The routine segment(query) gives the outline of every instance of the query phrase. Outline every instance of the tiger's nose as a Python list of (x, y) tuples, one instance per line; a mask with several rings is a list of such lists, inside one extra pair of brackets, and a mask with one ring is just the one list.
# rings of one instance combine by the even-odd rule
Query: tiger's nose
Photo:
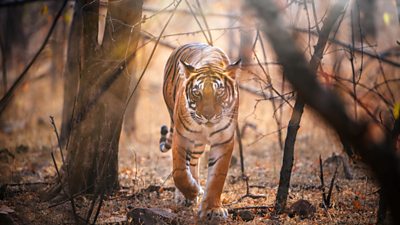
[(207, 106), (203, 108), (203, 117), (208, 120), (211, 120), (215, 115), (215, 111), (214, 107), (210, 106)]

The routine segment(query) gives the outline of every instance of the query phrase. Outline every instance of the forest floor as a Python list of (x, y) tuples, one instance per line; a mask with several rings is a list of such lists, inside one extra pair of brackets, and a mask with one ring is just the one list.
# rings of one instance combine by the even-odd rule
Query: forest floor
[[(295, 144), (295, 158), (288, 201), (288, 209), (299, 200), (307, 200), (315, 209), (315, 213), (304, 219), (299, 216), (290, 217), (288, 211), (276, 217), (273, 210), (282, 160), (282, 152), (277, 140), (277, 128), (272, 115), (273, 110), (269, 101), (261, 101), (243, 91), (239, 111), (239, 124), (242, 129), (246, 124), (250, 124), (246, 132), (242, 132), (245, 174), (249, 177), (250, 193), (265, 196), (257, 199), (249, 198), (240, 199), (246, 192), (246, 183), (243, 182), (237, 143), (222, 195), (222, 204), (232, 212), (237, 212), (240, 207), (256, 207), (248, 211), (255, 217), (247, 222), (245, 217), (234, 217), (234, 213), (230, 214), (227, 224), (375, 224), (378, 205), (378, 187), (376, 181), (362, 163), (349, 160), (344, 156), (342, 148), (335, 135), (316, 115), (306, 108)], [(37, 79), (22, 87), (12, 104), (5, 121), (0, 121), (0, 225), (5, 219), (13, 220), (7, 224), (75, 224), (71, 203), (67, 201), (59, 203), (42, 201), (40, 196), (51, 184), (57, 175), (51, 156), (51, 152), (55, 153), (58, 166), (62, 165), (55, 134), (49, 120), (50, 115), (54, 116), (58, 128), (60, 126), (62, 103), (62, 82), (53, 84), (51, 79)], [(140, 87), (140, 96), (137, 100), (137, 110), (133, 113), (127, 113), (125, 120), (135, 125), (135, 130), (124, 129), (121, 136), (119, 156), (119, 171), (120, 189), (110, 196), (105, 196), (96, 224), (113, 224), (126, 221), (128, 212), (136, 208), (158, 208), (176, 215), (177, 220), (183, 224), (195, 224), (198, 206), (184, 207), (174, 203), (174, 185), (170, 175), (172, 169), (170, 153), (161, 153), (158, 148), (160, 125), (168, 123), (168, 113), (164, 105), (161, 93), (161, 79), (157, 76), (145, 76)], [(340, 163), (337, 177), (334, 183), (331, 200), (331, 207), (327, 209), (321, 207), (322, 202), (319, 157), (324, 161), (324, 170), (325, 190), (327, 191), (336, 166), (333, 155), (341, 155), (347, 163), (353, 179), (347, 179)], [(91, 202), (91, 195), (80, 195), (74, 198), (77, 214), (85, 219)], [(201, 186), (206, 183), (207, 164), (202, 162), (200, 173)], [(284, 107), (282, 123), (287, 123), (291, 111), (290, 107)], [(157, 69), (149, 69), (148, 74), (163, 74), (156, 64)], [(164, 62), (166, 57), (159, 54), (155, 60)], [(244, 83), (252, 81), (249, 77), (244, 76)], [(285, 127), (281, 127), (283, 132), (281, 137), (285, 137)]]
[[(278, 148), (278, 146), (257, 143), (246, 149), (245, 156), (245, 171), (249, 178), (250, 192), (265, 196), (258, 199), (247, 198), (237, 201), (246, 194), (246, 184), (241, 178), (240, 161), (236, 149), (222, 196), (222, 202), (232, 212), (236, 212), (239, 207), (260, 207), (249, 210), (255, 218), (245, 223), (246, 217), (235, 217), (231, 214), (226, 224), (375, 224), (378, 202), (378, 188), (375, 181), (362, 164), (350, 162), (349, 167), (353, 179), (346, 179), (342, 164), (338, 168), (338, 175), (335, 181), (331, 201), (332, 205), (327, 210), (321, 207), (322, 199), (319, 164), (318, 145), (314, 145), (318, 138), (299, 135), (296, 156), (288, 202), (288, 206), (301, 199), (308, 201), (316, 208), (315, 213), (304, 219), (298, 216), (290, 217), (288, 212), (274, 217), (273, 209), (279, 177), (281, 150), (269, 151), (270, 148)], [(0, 151), (1, 182), (0, 191), (0, 221), (9, 218), (16, 224), (75, 224), (70, 202), (57, 203), (41, 201), (40, 195), (51, 183), (56, 174), (50, 154), (51, 150), (57, 152), (54, 134), (50, 126), (43, 118), (29, 124), (23, 132), (0, 133), (0, 140), (3, 145)], [(150, 151), (145, 143), (136, 142), (134, 150), (126, 144), (128, 137), (123, 135), (120, 156), (120, 189), (110, 196), (105, 197), (96, 224), (115, 224), (127, 220), (127, 212), (135, 208), (160, 208), (176, 215), (178, 221), (184, 224), (195, 224), (198, 206), (186, 207), (174, 204), (174, 188), (172, 180), (169, 176), (171, 168), (171, 156), (167, 153), (155, 153), (154, 148)], [(84, 219), (91, 201), (91, 196), (80, 195), (75, 198), (77, 213)], [(329, 160), (324, 163), (324, 177), (327, 190), (336, 166), (334, 160)], [(201, 183), (205, 185), (206, 165), (202, 164)], [(324, 152), (323, 160), (330, 157), (333, 152)], [(59, 156), (57, 162), (61, 164)]]

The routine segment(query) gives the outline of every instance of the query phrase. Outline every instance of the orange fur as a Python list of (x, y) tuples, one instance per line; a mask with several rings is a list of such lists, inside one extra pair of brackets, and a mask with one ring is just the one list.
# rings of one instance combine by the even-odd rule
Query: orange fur
[(237, 121), (238, 107), (238, 88), (236, 82), (236, 77), (239, 61), (233, 64), (229, 64), (229, 60), (223, 51), (218, 48), (199, 43), (193, 43), (176, 48), (169, 58), (165, 68), (163, 92), (165, 101), (171, 117), (171, 129), (168, 138), (166, 134), (166, 127), (163, 128), (160, 144), (161, 151), (165, 152), (172, 147), (173, 161), (173, 178), (177, 188), (187, 200), (196, 200), (202, 190), (198, 180), (198, 169), (199, 159), (204, 150), (206, 145), (210, 145), (209, 164), (207, 182), (204, 195), (200, 204), (199, 215), (201, 220), (210, 219), (210, 220), (223, 218), (227, 217), (227, 212), (222, 206), (220, 199), (224, 183), (228, 170), (234, 144), (234, 134)]

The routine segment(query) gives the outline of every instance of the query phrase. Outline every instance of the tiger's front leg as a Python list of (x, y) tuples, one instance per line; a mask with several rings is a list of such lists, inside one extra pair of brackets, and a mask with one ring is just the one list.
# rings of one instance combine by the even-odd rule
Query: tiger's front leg
[(234, 144), (234, 140), (233, 136), (227, 141), (221, 143), (217, 143), (212, 145), (211, 146), (208, 164), (208, 175), (207, 182), (204, 195), (198, 212), (200, 221), (204, 222), (204, 223), (217, 221), (227, 219), (228, 213), (226, 209), (222, 207), (221, 196), (225, 180), (228, 170), (232, 154)]
[(186, 200), (195, 201), (197, 197), (202, 190), (197, 180), (197, 177), (194, 177), (191, 172), (190, 165), (191, 157), (190, 153), (194, 146), (194, 143), (188, 140), (184, 137), (180, 136), (178, 132), (174, 133), (172, 144), (173, 143), (172, 149), (173, 153), (173, 178), (176, 188), (182, 193)]

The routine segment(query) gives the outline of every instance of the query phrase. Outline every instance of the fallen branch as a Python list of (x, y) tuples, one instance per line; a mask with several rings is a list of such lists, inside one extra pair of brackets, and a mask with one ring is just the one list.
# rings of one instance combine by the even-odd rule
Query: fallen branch
[(233, 214), (231, 213), (237, 212), (241, 210), (268, 210), (270, 211), (275, 207), (271, 206), (246, 206), (248, 207), (244, 207), (232, 208), (228, 209), (228, 213)]

